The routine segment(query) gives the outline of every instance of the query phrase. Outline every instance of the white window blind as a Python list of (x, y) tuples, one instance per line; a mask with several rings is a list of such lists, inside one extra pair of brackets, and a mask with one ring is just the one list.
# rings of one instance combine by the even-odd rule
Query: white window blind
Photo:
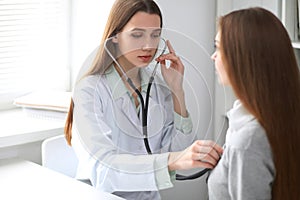
[(62, 90), (68, 90), (70, 75), (68, 66), (69, 64), (69, 32), (70, 28), (69, 15), (69, 0), (0, 0), (0, 97), (0, 109), (4, 109), (8, 107), (12, 104), (14, 98), (32, 91), (53, 89)]

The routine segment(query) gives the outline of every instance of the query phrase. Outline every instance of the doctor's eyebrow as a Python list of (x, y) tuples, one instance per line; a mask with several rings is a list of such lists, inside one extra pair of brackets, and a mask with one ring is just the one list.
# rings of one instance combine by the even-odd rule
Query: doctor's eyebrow
[[(130, 31), (141, 31), (145, 32), (149, 29), (151, 30), (151, 28), (150, 28), (135, 28)], [(161, 32), (161, 28), (156, 28), (158, 29), (152, 29), (152, 32)]]

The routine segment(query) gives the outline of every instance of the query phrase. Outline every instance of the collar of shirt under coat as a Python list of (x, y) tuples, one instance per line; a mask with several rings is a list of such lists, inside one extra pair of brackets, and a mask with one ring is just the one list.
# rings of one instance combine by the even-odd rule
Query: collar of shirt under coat
[[(112, 93), (114, 100), (115, 100), (121, 97), (126, 93), (130, 94), (129, 90), (127, 89), (120, 76), (113, 65), (108, 69), (108, 70), (106, 73), (106, 77), (108, 81), (108, 84), (112, 91)], [(146, 92), (147, 91), (148, 83), (150, 76), (142, 67), (139, 71), (141, 78), (141, 88), (142, 92)]]

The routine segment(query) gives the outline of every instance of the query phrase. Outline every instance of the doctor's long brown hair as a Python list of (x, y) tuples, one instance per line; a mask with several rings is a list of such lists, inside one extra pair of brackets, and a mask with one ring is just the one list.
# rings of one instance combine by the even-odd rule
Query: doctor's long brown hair
[(280, 200), (285, 199), (293, 200), (300, 199), (300, 107), (300, 82), (299, 71), (290, 39), (287, 32), (278, 18), (267, 10), (260, 8), (250, 8), (245, 10), (234, 11), (220, 18), (219, 25), (219, 29), (221, 34), (220, 49), (227, 74), (232, 87), (236, 95), (247, 109), (255, 116), (266, 131), (268, 139), (272, 148), (273, 158), (276, 170), (275, 180), (272, 186), (272, 199)]
[[(114, 4), (111, 9), (105, 28), (102, 38), (101, 43), (102, 44), (109, 38), (113, 36), (122, 31), (124, 27), (132, 17), (135, 14), (140, 11), (145, 12), (151, 14), (155, 14), (159, 15), (160, 19), (160, 24), (162, 28), (162, 15), (160, 10), (157, 4), (152, 0), (116, 0)], [(90, 69), (86, 75), (102, 74), (106, 71), (108, 67), (110, 67), (113, 62), (107, 53), (103, 48), (99, 48), (98, 52)], [(71, 101), (69, 111), (67, 117), (64, 131), (66, 139), (69, 145), (71, 145), (72, 133), (73, 113), (74, 103), (72, 99)], [(113, 52), (113, 47), (109, 46), (109, 47)], [(114, 54), (114, 52), (111, 53)], [(112, 44), (107, 44), (108, 45)]]

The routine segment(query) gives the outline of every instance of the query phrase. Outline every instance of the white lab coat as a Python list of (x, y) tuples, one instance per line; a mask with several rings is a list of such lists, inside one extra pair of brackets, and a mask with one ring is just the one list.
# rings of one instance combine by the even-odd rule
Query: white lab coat
[[(72, 144), (79, 159), (79, 165), (77, 173), (77, 179), (90, 179), (93, 185), (103, 191), (113, 193), (118, 191), (129, 192), (137, 192), (139, 199), (156, 198), (160, 199), (158, 192), (142, 193), (138, 193), (145, 191), (156, 191), (160, 189), (168, 188), (172, 186), (167, 168), (168, 153), (163, 152), (183, 150), (193, 142), (195, 136), (191, 133), (183, 133), (175, 128), (173, 106), (171, 95), (167, 89), (159, 84), (153, 84), (151, 89), (148, 114), (148, 131), (149, 141), (153, 154), (148, 156), (143, 142), (141, 121), (137, 114), (136, 109), (130, 99), (129, 95), (125, 93), (120, 98), (114, 99), (112, 90), (109, 86), (105, 75), (101, 76), (89, 76), (81, 80), (76, 86), (73, 93), (74, 107), (74, 115)], [(164, 185), (157, 185), (157, 176), (166, 178)], [(145, 92), (142, 93), (145, 99)]]

